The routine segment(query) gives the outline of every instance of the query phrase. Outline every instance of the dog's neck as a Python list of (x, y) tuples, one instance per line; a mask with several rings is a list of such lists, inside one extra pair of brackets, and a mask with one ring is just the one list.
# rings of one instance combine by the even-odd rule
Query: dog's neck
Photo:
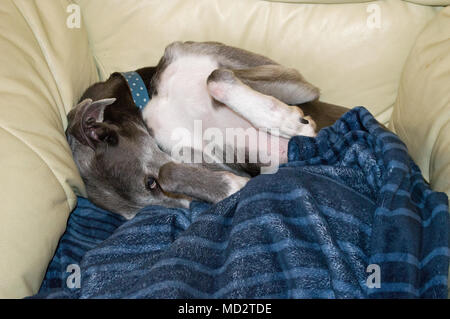
[(155, 73), (156, 67), (147, 67), (128, 72), (116, 72), (111, 75), (114, 76), (119, 76), (123, 78), (127, 84), (128, 88), (129, 88), (128, 92), (135, 104), (139, 109), (143, 109), (148, 102), (151, 98), (154, 91), (152, 84), (152, 78)]
[(144, 81), (138, 72), (132, 71), (130, 72), (126, 72), (120, 73), (125, 80), (128, 86), (128, 88), (131, 94), (132, 99), (135, 105), (138, 109), (143, 110), (144, 108), (150, 100), (149, 92), (147, 87)]
[(149, 94), (150, 99), (154, 91), (154, 89), (152, 85), (152, 79), (156, 71), (156, 67), (144, 67), (146, 68), (141, 68), (135, 71), (137, 73), (141, 76), (142, 79), (145, 84)]

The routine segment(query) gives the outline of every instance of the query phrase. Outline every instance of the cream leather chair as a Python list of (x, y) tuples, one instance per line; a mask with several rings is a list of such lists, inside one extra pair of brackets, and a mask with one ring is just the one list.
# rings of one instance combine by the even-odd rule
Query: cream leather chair
[(219, 41), (267, 55), (283, 64), (299, 69), (308, 80), (322, 89), (322, 100), (350, 107), (364, 105), (381, 121), (397, 132), (407, 144), (411, 154), (434, 189), (450, 193), (450, 13), (449, 0), (416, 0), (410, 2), (395, 0), (365, 2), (352, 0), (269, 1), (251, 0), (129, 0), (123, 1), (93, 0), (1, 0), (0, 8), (0, 297), (23, 297), (36, 293), (65, 227), (68, 216), (76, 204), (76, 194), (85, 195), (85, 189), (73, 161), (64, 133), (67, 123), (66, 115), (88, 86), (115, 71), (128, 71), (142, 66), (155, 65), (167, 44), (176, 40)]

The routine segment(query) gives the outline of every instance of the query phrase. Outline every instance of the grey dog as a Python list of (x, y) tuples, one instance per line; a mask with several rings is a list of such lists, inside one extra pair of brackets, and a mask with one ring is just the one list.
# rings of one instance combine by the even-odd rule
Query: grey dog
[[(68, 115), (69, 122), (67, 135), (75, 160), (86, 186), (88, 196), (91, 201), (101, 207), (120, 214), (129, 219), (135, 216), (139, 209), (149, 205), (161, 205), (167, 207), (187, 207), (192, 199), (197, 199), (217, 203), (242, 188), (250, 178), (258, 174), (272, 162), (262, 161), (261, 151), (277, 159), (276, 163), (286, 163), (289, 138), (296, 135), (315, 137), (317, 130), (330, 125), (346, 112), (347, 108), (319, 102), (319, 89), (307, 82), (297, 70), (285, 67), (266, 57), (237, 48), (214, 42), (176, 42), (166, 47), (164, 54), (157, 66), (139, 69), (134, 72), (146, 87), (140, 87), (143, 93), (148, 92), (149, 101), (142, 110), (136, 107), (136, 93), (126, 77), (119, 73), (113, 73), (108, 80), (93, 85), (86, 90), (79, 103)], [(204, 139), (212, 130), (223, 137), (228, 134), (230, 128), (240, 128), (243, 133), (253, 129), (256, 134), (245, 136), (245, 145), (239, 145), (227, 139)], [(188, 162), (186, 158), (199, 158), (200, 161)], [(199, 130), (196, 126), (196, 121), (202, 124)], [(224, 160), (231, 155), (232, 161)], [(185, 138), (191, 133), (194, 138)]]

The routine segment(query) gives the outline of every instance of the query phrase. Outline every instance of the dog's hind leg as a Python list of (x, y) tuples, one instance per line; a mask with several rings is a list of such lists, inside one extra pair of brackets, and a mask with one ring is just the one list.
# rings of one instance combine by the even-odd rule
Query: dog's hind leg
[(311, 101), (317, 99), (319, 96), (319, 89), (314, 86), (305, 80), (301, 74), (296, 70), (292, 68), (288, 68), (277, 64), (263, 65), (250, 68), (242, 69), (233, 69), (233, 74), (245, 84), (257, 91), (266, 95), (272, 96), (287, 104), (296, 105)]
[(314, 100), (319, 96), (318, 89), (305, 81), (297, 71), (285, 68), (279, 65), (264, 65), (246, 69), (233, 70), (225, 69), (218, 69), (212, 72), (207, 81), (208, 91), (215, 100), (227, 106), (250, 122), (256, 128), (264, 130), (271, 130), (271, 134), (277, 134), (282, 137), (289, 138), (296, 135), (315, 136), (315, 122), (309, 117), (305, 117), (302, 110), (296, 106), (292, 106), (287, 104), (299, 104)]

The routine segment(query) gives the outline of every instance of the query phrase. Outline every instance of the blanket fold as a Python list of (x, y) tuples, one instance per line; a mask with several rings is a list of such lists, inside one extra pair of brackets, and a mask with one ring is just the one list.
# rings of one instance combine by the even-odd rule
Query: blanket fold
[[(419, 169), (408, 155), (407, 148), (396, 135), (383, 129), (365, 108), (359, 107), (351, 110), (332, 126), (321, 130), (316, 138), (297, 136), (289, 142), (288, 163), (281, 166), (277, 173), (257, 176), (250, 181), (244, 189), (215, 205), (194, 201), (189, 209), (171, 209), (155, 206), (143, 209), (134, 219), (125, 222), (122, 218), (97, 208), (84, 199), (79, 200), (78, 208), (71, 215), (66, 232), (61, 241), (37, 298), (446, 298), (449, 261), (449, 220), (448, 199), (446, 194), (432, 191), (424, 180)], [(67, 270), (69, 264), (80, 265), (80, 286), (74, 288), (66, 283), (75, 275)]]

